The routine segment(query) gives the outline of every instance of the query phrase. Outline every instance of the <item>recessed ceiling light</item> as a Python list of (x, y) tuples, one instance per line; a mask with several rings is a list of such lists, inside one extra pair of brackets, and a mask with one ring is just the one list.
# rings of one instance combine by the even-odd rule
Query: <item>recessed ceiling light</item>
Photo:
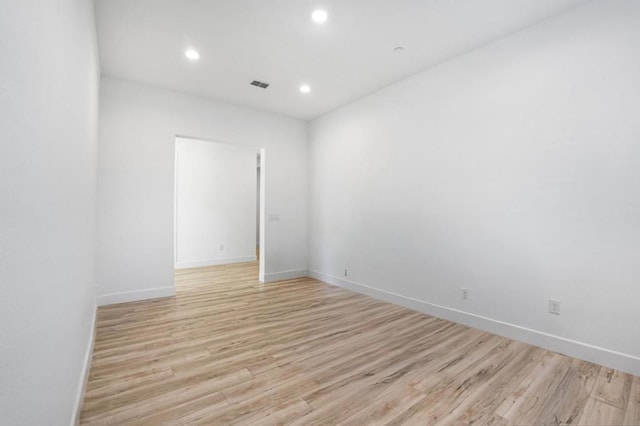
[(300, 86), (300, 92), (305, 93), (305, 94), (310, 92), (311, 90), (310, 86), (306, 84), (304, 84)]
[(313, 21), (317, 22), (318, 23), (322, 23), (326, 21), (328, 17), (328, 15), (326, 11), (321, 9), (316, 9), (318, 10), (314, 10), (311, 16)]
[(193, 49), (189, 49), (185, 51), (185, 55), (188, 59), (193, 60), (198, 60), (200, 57), (199, 53), (195, 50)]

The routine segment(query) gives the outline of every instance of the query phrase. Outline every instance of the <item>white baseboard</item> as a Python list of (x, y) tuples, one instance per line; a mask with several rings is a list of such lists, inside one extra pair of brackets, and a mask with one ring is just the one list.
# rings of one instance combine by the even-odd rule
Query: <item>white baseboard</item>
[(189, 262), (175, 262), (175, 269), (182, 269), (202, 267), (220, 265), (237, 263), (252, 262), (257, 260), (257, 258), (254, 254), (253, 256), (238, 257), (228, 258), (222, 258), (205, 260)]
[(79, 423), (82, 406), (88, 380), (95, 340), (96, 332), (97, 306), (94, 306), (91, 324), (91, 332), (84, 358), (81, 375), (77, 390), (73, 413), (72, 414), (71, 425), (78, 425)]
[(119, 303), (129, 302), (150, 299), (175, 296), (175, 286), (165, 287), (148, 289), (126, 292), (108, 294), (97, 296), (97, 302), (98, 306), (101, 306)]
[(373, 297), (377, 299), (407, 307), (407, 308), (441, 318), (540, 347), (563, 354), (636, 375), (640, 375), (640, 357), (611, 350), (532, 329), (447, 307), (434, 304), (373, 287), (331, 275), (312, 270), (309, 270), (309, 276), (330, 284), (334, 285)]
[(265, 276), (260, 275), (260, 281), (265, 282), (272, 282), (276, 281), (293, 279), (298, 278), (305, 277), (308, 275), (308, 271), (305, 269), (301, 269), (299, 270), (291, 270), (274, 273), (267, 273), (263, 275)]

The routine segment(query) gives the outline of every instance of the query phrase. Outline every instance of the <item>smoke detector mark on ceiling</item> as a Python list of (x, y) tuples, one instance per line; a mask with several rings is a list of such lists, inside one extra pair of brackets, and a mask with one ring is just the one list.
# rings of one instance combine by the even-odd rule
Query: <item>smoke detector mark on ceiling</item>
[(250, 83), (250, 84), (257, 87), (264, 89), (266, 89), (269, 85), (270, 84), (262, 82), (255, 80)]

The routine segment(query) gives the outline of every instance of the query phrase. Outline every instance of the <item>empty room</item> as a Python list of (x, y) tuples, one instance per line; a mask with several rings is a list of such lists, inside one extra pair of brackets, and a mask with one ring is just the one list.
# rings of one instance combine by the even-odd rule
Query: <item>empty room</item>
[(0, 356), (0, 425), (8, 425), (640, 425), (640, 0), (0, 0)]

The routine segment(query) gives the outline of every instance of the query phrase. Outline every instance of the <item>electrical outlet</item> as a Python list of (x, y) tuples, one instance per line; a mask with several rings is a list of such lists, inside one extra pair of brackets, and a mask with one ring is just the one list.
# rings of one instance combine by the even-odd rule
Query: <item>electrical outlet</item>
[(344, 275), (345, 277), (349, 274), (348, 273), (347, 269), (344, 269)]
[(467, 300), (468, 298), (468, 288), (461, 288), (461, 296), (463, 300)]
[(560, 315), (560, 310), (561, 302), (558, 300), (553, 299), (549, 299), (549, 313), (556, 315)]
[(222, 243), (220, 246), (220, 251), (224, 251), (224, 246)]

